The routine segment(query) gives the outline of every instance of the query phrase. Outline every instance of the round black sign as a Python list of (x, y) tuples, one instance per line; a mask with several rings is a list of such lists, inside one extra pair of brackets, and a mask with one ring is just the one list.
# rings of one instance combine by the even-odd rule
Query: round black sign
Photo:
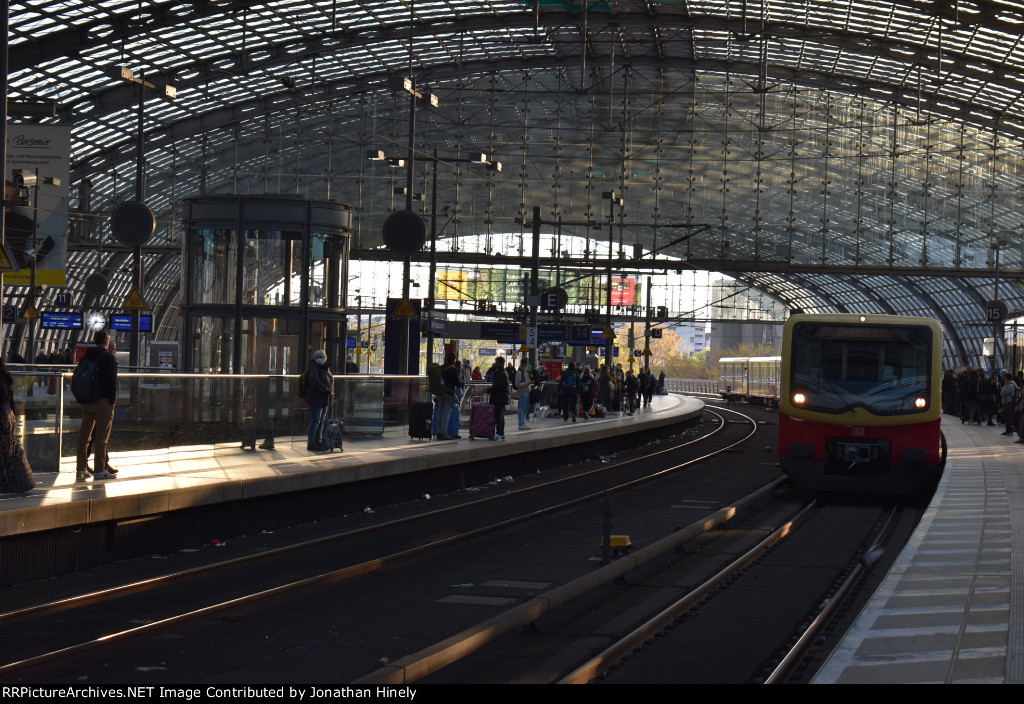
[(156, 224), (155, 217), (151, 209), (143, 203), (138, 201), (128, 201), (115, 206), (111, 216), (111, 229), (114, 236), (120, 243), (131, 246), (143, 245), (154, 233)]
[(85, 281), (84, 287), (87, 293), (96, 297), (104, 295), (107, 291), (108, 285), (107, 279), (102, 275), (98, 273), (93, 273), (88, 276)]
[(389, 250), (399, 254), (410, 254), (420, 249), (426, 241), (426, 227), (422, 218), (411, 211), (395, 211), (384, 221), (382, 228), (382, 239)]

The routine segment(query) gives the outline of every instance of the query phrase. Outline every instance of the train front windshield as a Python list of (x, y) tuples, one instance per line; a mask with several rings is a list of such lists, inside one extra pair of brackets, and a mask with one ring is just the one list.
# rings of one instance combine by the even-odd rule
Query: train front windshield
[(916, 399), (930, 399), (932, 334), (929, 328), (922, 326), (880, 326), (809, 322), (794, 324), (791, 347), (791, 391), (805, 393), (806, 401), (801, 407), (825, 413), (843, 413), (857, 407), (863, 407), (878, 415), (895, 415), (919, 412), (923, 409), (915, 406)]

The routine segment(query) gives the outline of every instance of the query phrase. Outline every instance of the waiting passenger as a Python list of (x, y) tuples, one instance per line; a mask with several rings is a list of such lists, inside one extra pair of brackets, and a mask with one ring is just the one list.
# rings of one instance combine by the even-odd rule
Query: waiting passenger
[[(86, 351), (75, 372), (72, 384), (76, 399), (80, 403), (82, 420), (80, 425), (77, 446), (77, 481), (84, 481), (90, 473), (95, 479), (113, 479), (117, 476), (103, 465), (107, 459), (107, 447), (112, 429), (114, 409), (117, 398), (117, 363), (113, 353), (108, 350), (110, 339), (107, 331), (98, 331), (94, 337), (94, 345)], [(93, 447), (95, 472), (90, 472), (86, 453), (95, 427), (96, 431)]]
[(308, 384), (305, 398), (310, 414), (307, 436), (307, 451), (321, 451), (325, 449), (323, 439), (329, 407), (334, 395), (334, 382), (332, 373), (326, 359), (326, 352), (322, 350), (317, 350), (314, 355), (306, 374)]
[(624, 390), (623, 403), (626, 410), (626, 415), (632, 416), (635, 412), (637, 407), (637, 395), (639, 391), (639, 383), (633, 372), (631, 367), (626, 373), (624, 380)]
[(34, 476), (16, 432), (15, 418), (13, 410), (13, 380), (4, 363), (0, 358), (0, 493), (21, 493), (29, 491), (35, 487)]
[(575, 362), (569, 362), (568, 368), (563, 373), (561, 377), (559, 389), (559, 401), (562, 409), (563, 421), (567, 423), (571, 415), (572, 423), (575, 423), (579, 398), (579, 386), (580, 374), (576, 367)]
[(491, 402), (494, 406), (494, 412), (496, 428), (493, 440), (505, 440), (504, 415), (505, 407), (509, 401), (509, 380), (505, 371), (504, 358), (498, 357), (493, 368), (493, 381), (489, 390)]
[(1000, 399), (1003, 411), (1003, 418), (1005, 425), (1005, 429), (1002, 435), (1014, 435), (1014, 407), (1017, 394), (1017, 387), (1010, 372), (1004, 370), (1003, 375), (1004, 383), (1000, 391)]
[(584, 420), (590, 420), (590, 412), (593, 405), (596, 394), (596, 381), (593, 376), (589, 366), (585, 366), (580, 379), (580, 398), (581, 414)]
[(527, 359), (525, 357), (520, 360), (520, 367), (515, 376), (515, 387), (519, 395), (518, 406), (518, 420), (519, 430), (527, 430), (530, 428), (526, 424), (526, 417), (529, 412), (531, 404), (530, 398), (532, 386), (532, 379), (529, 368)]

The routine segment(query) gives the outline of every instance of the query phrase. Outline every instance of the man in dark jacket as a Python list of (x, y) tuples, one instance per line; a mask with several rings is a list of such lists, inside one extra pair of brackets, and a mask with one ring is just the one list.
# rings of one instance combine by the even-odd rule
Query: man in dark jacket
[(83, 361), (87, 360), (94, 365), (97, 390), (96, 398), (80, 401), (82, 418), (78, 436), (77, 455), (77, 480), (82, 481), (91, 473), (88, 464), (87, 454), (89, 441), (94, 429), (96, 430), (93, 450), (96, 468), (93, 479), (114, 479), (116, 475), (103, 466), (107, 457), (107, 446), (112, 428), (114, 408), (117, 400), (117, 363), (113, 354), (107, 349), (110, 341), (109, 334), (105, 331), (98, 331), (94, 337), (94, 345), (85, 352)]
[(309, 409), (310, 416), (307, 437), (307, 451), (319, 451), (324, 449), (323, 438), (330, 403), (334, 393), (334, 382), (333, 375), (327, 363), (325, 350), (317, 350), (306, 374), (308, 385), (305, 399)]
[(489, 391), (494, 408), (496, 431), (493, 440), (505, 440), (504, 415), (505, 407), (510, 400), (509, 385), (509, 379), (505, 370), (505, 359), (499, 356), (495, 362), (493, 381)]

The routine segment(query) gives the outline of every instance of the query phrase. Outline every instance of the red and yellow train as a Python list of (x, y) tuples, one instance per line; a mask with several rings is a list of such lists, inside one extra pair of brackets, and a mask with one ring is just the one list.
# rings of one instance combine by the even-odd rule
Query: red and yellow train
[(935, 319), (883, 315), (791, 315), (784, 327), (780, 394), (779, 453), (782, 468), (799, 486), (814, 491), (878, 492), (908, 494), (939, 475), (946, 455), (940, 429), (941, 397), (942, 329)]

